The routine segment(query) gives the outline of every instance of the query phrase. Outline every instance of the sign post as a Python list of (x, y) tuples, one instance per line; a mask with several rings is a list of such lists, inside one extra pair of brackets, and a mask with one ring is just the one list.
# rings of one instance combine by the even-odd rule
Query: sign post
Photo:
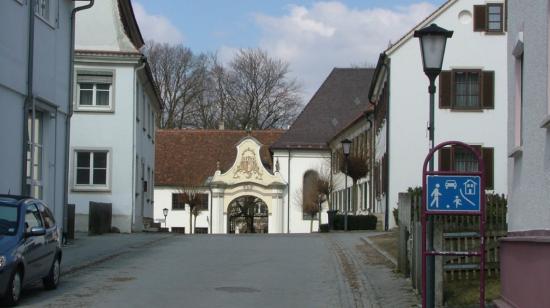
[[(422, 281), (422, 306), (426, 308), (426, 297), (427, 287), (426, 266), (427, 256), (478, 256), (480, 260), (480, 307), (485, 308), (485, 200), (484, 162), (480, 154), (471, 146), (462, 142), (450, 141), (438, 145), (430, 151), (424, 162), (423, 168), (422, 191), (423, 191), (421, 212), (422, 232), (422, 266), (423, 270)], [(480, 247), (478, 251), (440, 251), (428, 249), (427, 242), (427, 222), (430, 215), (463, 215), (480, 216), (479, 227)], [(437, 151), (448, 146), (461, 147), (473, 153), (478, 162), (478, 170), (469, 172), (441, 171), (430, 171), (426, 169)]]

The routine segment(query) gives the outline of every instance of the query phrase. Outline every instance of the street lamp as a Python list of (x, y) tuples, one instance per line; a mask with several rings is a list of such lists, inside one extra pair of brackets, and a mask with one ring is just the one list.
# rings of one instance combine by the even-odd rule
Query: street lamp
[(349, 197), (347, 189), (348, 167), (348, 158), (350, 153), (350, 149), (352, 142), (352, 141), (348, 139), (345, 139), (341, 141), (343, 152), (345, 159), (345, 201), (346, 199), (344, 211), (345, 215), (344, 220), (344, 231), (347, 231), (348, 227), (348, 213), (349, 201)]
[(165, 218), (165, 228), (167, 227), (167, 223), (166, 218), (168, 214), (168, 210), (169, 212), (168, 208), (164, 208), (163, 210), (163, 214)]
[[(433, 23), (429, 26), (414, 32), (414, 37), (419, 37), (423, 64), (423, 69), (430, 82), (428, 90), (430, 96), (429, 125), (429, 131), (430, 149), (434, 149), (434, 132), (435, 128), (434, 113), (435, 104), (434, 99), (436, 89), (435, 84), (435, 80), (442, 70), (442, 66), (447, 39), (452, 37), (453, 32), (440, 27)], [(434, 307), (435, 301), (434, 291), (435, 281), (435, 256), (428, 256), (426, 267), (426, 307)], [(433, 218), (429, 216), (427, 224), (428, 250), (433, 251)], [(429, 163), (429, 171), (434, 171), (434, 161), (432, 158)]]

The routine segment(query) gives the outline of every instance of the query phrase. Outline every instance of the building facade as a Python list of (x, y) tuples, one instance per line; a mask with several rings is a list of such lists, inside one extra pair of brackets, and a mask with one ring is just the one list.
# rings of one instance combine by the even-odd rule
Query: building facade
[(63, 218), (63, 206), (65, 198), (65, 180), (66, 168), (65, 159), (67, 128), (70, 110), (69, 105), (71, 54), (71, 34), (72, 14), (74, 7), (73, 1), (66, 0), (48, 1), (12, 0), (0, 2), (0, 82), (0, 139), (2, 146), (0, 157), (0, 169), (3, 175), (0, 179), (0, 193), (28, 195), (44, 200), (53, 211), (56, 219), (61, 222)]
[[(507, 193), (506, 161), (507, 139), (505, 134), (507, 123), (507, 97), (506, 46), (507, 40), (505, 19), (506, 10), (504, 1), (458, 0), (449, 0), (384, 52), (379, 60), (369, 96), (377, 106), (375, 113), (375, 164), (379, 171), (375, 181), (376, 208), (384, 210), (388, 227), (396, 226), (391, 214), (397, 206), (398, 194), (422, 185), (422, 166), (429, 149), (428, 127), (429, 107), (428, 80), (423, 71), (419, 42), (413, 36), (413, 32), (434, 23), (454, 32), (453, 38), (448, 39), (442, 71), (436, 83), (437, 89), (435, 100), (435, 144), (452, 140), (463, 141), (478, 148), (484, 158), (487, 193)], [(455, 170), (460, 171), (477, 170), (477, 162), (472, 154), (457, 148), (446, 148), (436, 155), (436, 165), (439, 170)]]
[(527, 1), (509, 0), (509, 5), (507, 54), (508, 62), (508, 174), (508, 236), (502, 239), (500, 248), (501, 282), (501, 300), (498, 307), (550, 307), (550, 279), (550, 124), (550, 44), (550, 3), (546, 0)]
[[(282, 197), (286, 184), (274, 166), (269, 147), (285, 132), (281, 130), (248, 131), (226, 130), (175, 129), (173, 130), (161, 130), (157, 131), (155, 198), (155, 221), (172, 232), (187, 233), (282, 233)], [(165, 208), (167, 215), (163, 216)]]
[[(360, 211), (353, 202), (346, 203), (344, 196), (346, 190), (351, 197), (351, 187), (352, 179), (348, 177), (349, 189), (344, 188), (345, 176), (335, 164), (337, 159), (341, 157), (340, 140), (346, 137), (356, 138), (356, 145), (361, 144), (359, 136), (364, 136), (364, 121), (353, 127), (369, 108), (368, 89), (374, 70), (362, 68), (335, 68), (329, 75), (288, 131), (271, 148), (274, 160), (279, 162), (281, 175), (287, 184), (287, 188), (284, 196), (285, 214), (284, 233), (305, 233), (319, 230), (319, 218), (306, 215), (303, 211), (305, 183), (311, 174), (324, 177), (331, 182), (333, 189), (331, 204), (334, 210), (344, 213), (344, 204), (349, 204), (349, 213), (355, 213)], [(329, 207), (328, 202), (323, 202), (320, 219), (321, 223), (328, 223), (327, 211)], [(341, 131), (347, 131), (340, 135)]]
[(144, 44), (129, 0), (97, 1), (93, 8), (82, 13), (76, 23), (74, 82), (75, 91), (72, 100), (74, 111), (70, 145), (69, 202), (75, 204), (76, 219), (75, 230), (88, 231), (89, 207), (90, 201), (112, 204), (112, 226), (123, 232), (140, 231), (153, 223), (154, 185), (154, 151), (156, 119), (162, 105), (148, 65), (140, 49)]

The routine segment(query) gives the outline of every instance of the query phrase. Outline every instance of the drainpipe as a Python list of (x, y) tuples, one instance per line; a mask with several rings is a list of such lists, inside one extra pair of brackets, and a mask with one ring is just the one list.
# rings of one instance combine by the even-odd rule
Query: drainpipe
[[(134, 89), (133, 94), (133, 104), (136, 108), (133, 108), (133, 117), (132, 117), (134, 125), (133, 133), (132, 146), (133, 153), (132, 154), (132, 177), (133, 181), (132, 186), (132, 199), (131, 215), (132, 219), (131, 224), (131, 230), (133, 231), (135, 223), (135, 214), (136, 198), (135, 184), (139, 176), (136, 172), (136, 159), (135, 155), (136, 151), (136, 130), (138, 129), (136, 125), (136, 114), (138, 106), (137, 105), (137, 75), (139, 71), (144, 69), (147, 63), (146, 59), (143, 55), (140, 60), (141, 64), (134, 69), (133, 80)], [(140, 198), (144, 198), (144, 194), (142, 193)], [(139, 187), (144, 187), (141, 182)], [(145, 90), (142, 86), (142, 90), (145, 91)], [(143, 117), (146, 115), (142, 115), (142, 119)], [(153, 195), (154, 193), (154, 187), (153, 189)]]
[[(69, 87), (68, 96), (69, 108), (65, 123), (66, 129), (65, 134), (65, 165), (64, 182), (63, 211), (64, 213), (64, 207), (68, 202), (69, 173), (70, 171), (69, 165), (70, 145), (70, 121), (73, 114), (73, 103), (74, 84), (73, 80), (74, 76), (74, 61), (75, 53), (74, 49), (75, 41), (75, 14), (79, 11), (91, 8), (94, 4), (94, 0), (73, 0), (73, 2), (80, 1), (89, 1), (89, 4), (74, 8), (71, 13), (70, 47), (69, 72)], [(34, 0), (29, 2), (34, 3)], [(65, 212), (62, 216), (65, 217)]]
[(386, 189), (385, 221), (386, 222), (384, 227), (385, 231), (388, 231), (389, 219), (390, 215), (389, 211), (390, 183), (389, 179), (390, 175), (390, 113), (390, 103), (391, 95), (390, 97), (391, 74), (390, 65), (391, 63), (389, 58), (388, 62), (383, 64), (386, 68), (387, 72), (387, 82), (386, 86), (388, 87), (387, 94), (386, 120), (386, 162), (387, 162), (384, 168), (386, 172), (386, 176), (384, 180)]
[(291, 192), (290, 187), (291, 182), (290, 173), (290, 165), (291, 161), (290, 148), (288, 151), (288, 160), (287, 173), (288, 185), (287, 204), (287, 233), (290, 233), (290, 200)]
[[(30, 1), (29, 6), (29, 25), (28, 42), (27, 67), (27, 94), (23, 108), (23, 126), (22, 163), (21, 186), (21, 195), (30, 195), (30, 190), (27, 189), (27, 167), (26, 154), (28, 150), (29, 137), (28, 132), (29, 109), (31, 109), (33, 114), (32, 118), (34, 119), (35, 113), (35, 105), (33, 93), (33, 87), (34, 55), (34, 15), (35, 1)], [(34, 140), (34, 120), (31, 123), (31, 140)], [(32, 163), (34, 156), (34, 151), (30, 151), (31, 156), (30, 158)], [(33, 173), (33, 168), (31, 168), (29, 172)], [(31, 178), (32, 180), (32, 173)]]

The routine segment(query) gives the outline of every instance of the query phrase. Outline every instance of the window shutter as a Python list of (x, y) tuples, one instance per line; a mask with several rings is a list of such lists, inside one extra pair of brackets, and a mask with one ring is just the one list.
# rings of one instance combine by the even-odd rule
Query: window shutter
[(486, 189), (494, 189), (494, 149), (492, 148), (482, 148), (482, 154), (484, 162), (484, 173), (486, 181)]
[(451, 71), (443, 71), (440, 73), (439, 80), (439, 107), (443, 109), (444, 108), (451, 108), (452, 92), (452, 75)]
[(452, 159), (451, 153), (452, 149), (448, 147), (439, 150), (439, 171), (451, 171), (452, 169)]
[(486, 31), (487, 17), (487, 9), (486, 5), (474, 5), (474, 29), (472, 29), (476, 32), (481, 32)]
[(494, 93), (495, 95), (494, 86), (494, 71), (483, 71), (482, 74), (482, 107), (490, 109), (494, 108)]

